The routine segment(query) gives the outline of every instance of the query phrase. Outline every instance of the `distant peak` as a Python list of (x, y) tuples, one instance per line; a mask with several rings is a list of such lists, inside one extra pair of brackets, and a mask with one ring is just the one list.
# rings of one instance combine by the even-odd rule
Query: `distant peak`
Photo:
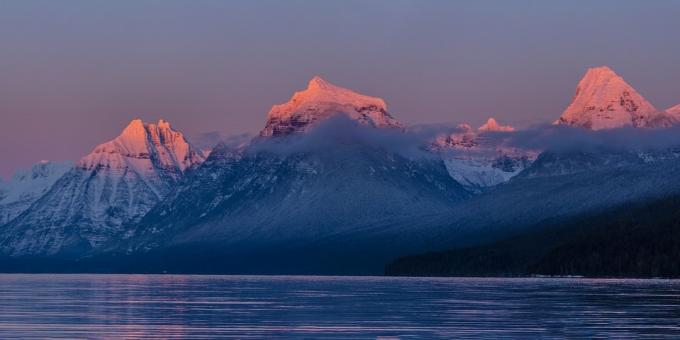
[(510, 132), (515, 130), (515, 128), (509, 125), (502, 125), (497, 122), (494, 117), (489, 117), (491, 118), (488, 118), (487, 122), (478, 128), (479, 131), (485, 131), (506, 132)]
[(494, 119), (496, 118), (491, 117), (490, 116), (487, 120), (486, 124), (489, 125), (496, 125), (498, 124), (496, 120)]

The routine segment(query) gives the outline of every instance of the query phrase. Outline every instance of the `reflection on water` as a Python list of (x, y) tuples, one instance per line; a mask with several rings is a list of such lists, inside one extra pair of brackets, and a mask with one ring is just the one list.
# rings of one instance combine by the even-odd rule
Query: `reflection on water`
[(284, 337), (299, 338), (332, 337), (338, 338), (413, 337), (440, 338), (486, 336), (496, 338), (557, 337), (680, 337), (680, 281), (658, 280), (517, 279), (334, 277), (185, 276), (179, 275), (0, 275), (0, 338), (16, 337), (113, 338), (207, 338), (216, 337), (261, 338)]

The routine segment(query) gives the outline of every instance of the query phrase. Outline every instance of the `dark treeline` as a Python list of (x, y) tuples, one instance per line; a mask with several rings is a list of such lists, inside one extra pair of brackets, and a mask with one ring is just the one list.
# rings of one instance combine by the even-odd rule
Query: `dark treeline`
[(558, 224), (540, 225), (534, 231), (490, 244), (469, 248), (463, 248), (403, 257), (386, 266), (385, 273), (389, 275), (418, 276), (522, 276), (538, 274), (545, 275), (579, 275), (591, 277), (680, 277), (680, 195), (645, 203), (629, 204), (602, 212), (580, 216)]

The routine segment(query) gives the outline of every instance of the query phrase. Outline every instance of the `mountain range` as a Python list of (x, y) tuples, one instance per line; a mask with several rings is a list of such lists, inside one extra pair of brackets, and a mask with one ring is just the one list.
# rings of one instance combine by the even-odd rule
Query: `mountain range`
[[(0, 182), (0, 251), (5, 260), (0, 270), (117, 271), (231, 273), (377, 274), (391, 261), (404, 255), (452, 249), (471, 249), (546, 230), (546, 226), (570, 226), (571, 221), (628, 204), (656, 201), (680, 193), (674, 174), (680, 170), (680, 141), (675, 135), (680, 105), (660, 112), (610, 68), (606, 66), (589, 69), (579, 83), (571, 104), (553, 124), (523, 129), (501, 124), (492, 117), (476, 130), (466, 123), (453, 128), (408, 127), (398, 121), (381, 98), (365, 95), (332, 84), (317, 76), (286, 102), (272, 107), (258, 136), (208, 148), (203, 142), (197, 147), (162, 119), (152, 124), (133, 119), (116, 138), (98, 146), (74, 165), (41, 161), (28, 172), (19, 172), (8, 182)], [(427, 266), (428, 257), (419, 257), (418, 266)], [(40, 260), (52, 267), (39, 267)], [(406, 275), (408, 270), (391, 270)]]

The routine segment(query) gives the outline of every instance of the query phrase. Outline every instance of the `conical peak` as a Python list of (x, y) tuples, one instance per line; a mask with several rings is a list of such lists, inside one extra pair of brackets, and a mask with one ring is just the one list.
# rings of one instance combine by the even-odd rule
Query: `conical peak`
[(327, 89), (333, 87), (337, 87), (317, 75), (312, 78), (309, 82), (307, 88), (307, 90), (320, 90)]
[(589, 76), (594, 77), (618, 77), (618, 76), (610, 67), (606, 66), (602, 65), (604, 66), (593, 67), (588, 69), (584, 78)]
[(146, 130), (145, 125), (141, 119), (133, 119), (123, 130), (118, 138), (129, 139), (144, 139), (146, 135)]
[(144, 124), (142, 120), (139, 118), (134, 118), (128, 123), (128, 127), (131, 126), (135, 126), (142, 125)]
[(144, 128), (144, 124), (142, 120), (138, 118), (134, 118), (136, 119), (131, 120), (128, 124), (124, 129), (123, 131), (129, 130), (133, 131), (137, 130), (142, 129)]
[(631, 85), (625, 82), (625, 80), (607, 66), (598, 66), (600, 67), (589, 68), (586, 73), (578, 83), (576, 96), (582, 93), (582, 91), (589, 89), (596, 91), (613, 90), (616, 88), (625, 88), (634, 91)]
[(497, 126), (498, 124), (496, 120), (494, 119), (496, 118), (490, 117), (485, 124), (485, 125), (492, 126)]
[(637, 92), (634, 88), (607, 66), (602, 66), (589, 69), (578, 84), (575, 94), (571, 103), (555, 123), (582, 127), (594, 130), (617, 128), (625, 126), (642, 127), (648, 127), (656, 125), (654, 118), (658, 112), (655, 107)]
[(513, 126), (507, 125), (502, 125), (497, 122), (494, 117), (489, 117), (491, 118), (488, 118), (487, 122), (478, 128), (479, 131), (484, 131), (505, 132), (510, 132), (515, 130)]

